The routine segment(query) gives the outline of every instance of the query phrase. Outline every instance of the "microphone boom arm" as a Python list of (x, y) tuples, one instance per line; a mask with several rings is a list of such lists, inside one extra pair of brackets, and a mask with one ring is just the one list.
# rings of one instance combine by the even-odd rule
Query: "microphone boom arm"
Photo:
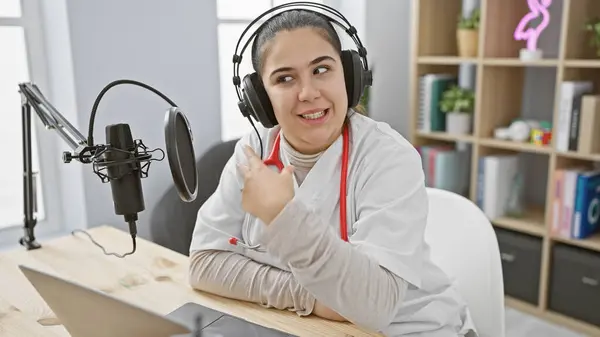
[(54, 106), (49, 103), (35, 84), (31, 83), (21, 83), (19, 86), (19, 90), (22, 96), (22, 104), (29, 104), (35, 111), (47, 129), (55, 129), (59, 134), (74, 151), (79, 145), (84, 145), (86, 140), (79, 130), (78, 130), (61, 114), (57, 110)]
[(63, 152), (63, 162), (68, 163), (75, 159), (83, 163), (90, 163), (97, 146), (88, 146), (87, 141), (83, 134), (68, 121), (46, 98), (39, 89), (36, 84), (29, 82), (19, 84), (19, 90), (22, 100), (22, 111), (30, 120), (31, 108), (35, 111), (41, 121), (44, 125), (46, 129), (52, 129), (56, 131), (62, 139), (66, 142), (73, 152)]
[(35, 239), (34, 229), (37, 224), (37, 178), (38, 172), (33, 172), (32, 165), (32, 108), (46, 128), (55, 130), (74, 152), (73, 153), (65, 152), (63, 156), (63, 162), (70, 162), (74, 157), (82, 162), (89, 162), (91, 148), (87, 146), (85, 137), (47, 100), (36, 85), (31, 82), (19, 83), (19, 92), (21, 96), (22, 128), (23, 182), (24, 234), (18, 242), (29, 250), (37, 249), (42, 246)]

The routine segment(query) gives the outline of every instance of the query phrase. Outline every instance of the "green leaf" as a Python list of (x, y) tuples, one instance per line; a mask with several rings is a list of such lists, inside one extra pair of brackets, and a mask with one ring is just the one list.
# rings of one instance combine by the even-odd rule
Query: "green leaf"
[(475, 97), (473, 91), (469, 89), (461, 88), (456, 85), (452, 85), (442, 93), (442, 97), (439, 103), (440, 110), (445, 113), (452, 112), (472, 113), (474, 110), (474, 101)]
[(600, 57), (600, 19), (597, 17), (592, 17), (587, 20), (583, 28), (587, 31), (591, 33), (589, 40), (589, 46), (596, 49), (596, 55)]
[(460, 29), (464, 29), (475, 30), (479, 28), (480, 18), (480, 10), (481, 9), (477, 8), (471, 12), (469, 16), (465, 17), (461, 15), (458, 16), (458, 28)]

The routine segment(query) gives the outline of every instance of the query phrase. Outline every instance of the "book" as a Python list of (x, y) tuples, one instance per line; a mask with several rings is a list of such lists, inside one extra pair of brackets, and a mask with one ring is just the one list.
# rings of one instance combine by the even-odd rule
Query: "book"
[(576, 94), (573, 98), (571, 113), (571, 126), (569, 130), (569, 142), (568, 149), (571, 151), (577, 151), (578, 147), (578, 142), (580, 123), (580, 117), (582, 104), (582, 100), (583, 94)]
[(579, 126), (579, 130), (577, 151), (585, 154), (600, 153), (600, 95), (584, 95), (582, 98)]
[(444, 92), (451, 84), (455, 84), (457, 81), (456, 75), (443, 73), (441, 74), (425, 74), (419, 78), (419, 107), (417, 123), (417, 129), (424, 132), (439, 131), (445, 131), (446, 127), (445, 114), (441, 111), (439, 103), (442, 98)]
[(554, 193), (551, 205), (552, 209), (550, 222), (551, 226), (551, 235), (556, 237), (573, 238), (581, 238), (589, 232), (582, 228), (583, 219), (578, 219), (584, 217), (583, 210), (588, 208), (590, 197), (584, 196), (589, 186), (597, 181), (600, 186), (600, 171), (594, 170), (590, 170), (584, 166), (576, 166), (568, 168), (557, 169), (554, 174)]
[(552, 208), (550, 224), (551, 222), (551, 235), (557, 237), (555, 236), (560, 236), (561, 220), (562, 212), (562, 200), (564, 184), (564, 179), (565, 169), (557, 169), (554, 174), (554, 193), (551, 206)]
[(453, 150), (451, 151), (441, 151), (436, 153), (434, 174), (435, 174), (433, 187), (450, 191), (464, 196), (468, 196), (469, 188), (470, 160), (470, 155), (469, 151)]
[(507, 215), (506, 212), (515, 179), (519, 171), (519, 159), (518, 155), (499, 154), (495, 155), (484, 156), (480, 162), (483, 174), (483, 189), (479, 197), (481, 205), (480, 207), (486, 216), (491, 220)]
[(574, 214), (574, 209), (577, 180), (578, 175), (583, 169), (567, 169), (564, 173), (564, 177), (561, 209), (560, 211), (561, 215), (558, 235), (565, 238), (571, 238), (572, 221)]
[(578, 102), (584, 94), (589, 93), (593, 90), (593, 83), (589, 81), (565, 81), (561, 83), (560, 90), (559, 108), (556, 139), (556, 149), (559, 151), (569, 151), (569, 148), (571, 133), (576, 133), (576, 131), (572, 131), (573, 127), (572, 121), (573, 119), (573, 107), (578, 105)]
[(480, 157), (478, 162), (477, 183), (476, 200), (476, 204), (479, 208), (483, 210), (485, 189), (485, 157)]
[(470, 171), (470, 152), (466, 150), (459, 150), (452, 146), (444, 144), (438, 145), (423, 145), (416, 148), (420, 154), (423, 168), (425, 183), (427, 187), (437, 188), (447, 190), (464, 196), (468, 195)]
[(594, 171), (580, 172), (577, 177), (576, 184), (576, 188), (571, 229), (571, 238), (578, 239), (582, 239), (587, 237), (594, 233), (598, 229), (600, 214), (600, 171), (596, 170)]

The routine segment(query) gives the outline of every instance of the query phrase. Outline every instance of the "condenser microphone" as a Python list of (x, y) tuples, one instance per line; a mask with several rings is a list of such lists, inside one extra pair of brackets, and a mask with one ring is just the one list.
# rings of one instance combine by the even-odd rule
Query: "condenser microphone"
[[(76, 229), (71, 233), (80, 232), (88, 236), (94, 244), (101, 248), (106, 255), (113, 255), (121, 258), (134, 253), (136, 249), (136, 242), (138, 214), (145, 210), (145, 206), (141, 178), (147, 177), (151, 161), (162, 161), (166, 154), (174, 183), (182, 201), (191, 202), (196, 199), (198, 188), (198, 180), (192, 134), (189, 122), (182, 110), (170, 99), (155, 88), (138, 81), (123, 79), (114, 81), (105, 86), (94, 101), (88, 127), (88, 138), (84, 137), (44, 96), (34, 83), (19, 83), (19, 90), (22, 101), (22, 113), (27, 132), (32, 110), (36, 113), (46, 128), (53, 129), (69, 144), (72, 150), (63, 152), (63, 163), (69, 163), (75, 160), (85, 164), (92, 164), (94, 172), (104, 184), (109, 182), (111, 190), (115, 214), (123, 216), (128, 225), (133, 241), (133, 251), (124, 254), (109, 253), (84, 230)], [(164, 127), (166, 151), (157, 148), (149, 151), (140, 139), (134, 139), (128, 124), (117, 124), (109, 125), (105, 128), (106, 144), (95, 144), (93, 138), (95, 117), (100, 102), (109, 89), (122, 84), (133, 84), (151, 91), (159, 96), (171, 105), (164, 118)], [(25, 235), (20, 239), (21, 245), (26, 245), (28, 249), (36, 249), (42, 247), (35, 241), (34, 230), (37, 220), (34, 213), (35, 187), (31, 170), (30, 160), (31, 146), (30, 133), (23, 132), (24, 172), (24, 225)], [(153, 158), (154, 151), (160, 151), (162, 158)]]
[(106, 173), (111, 189), (115, 213), (124, 216), (125, 221), (129, 224), (130, 234), (137, 235), (136, 225), (135, 223), (138, 219), (138, 213), (145, 210), (145, 205), (141, 181), (142, 173), (142, 161), (150, 159), (151, 155), (137, 152), (138, 145), (134, 142), (129, 125), (121, 123), (109, 125), (105, 127), (107, 151), (104, 154), (104, 160), (100, 163), (106, 166)]
[[(129, 227), (130, 233), (134, 238), (137, 234), (136, 223), (139, 213), (145, 210), (144, 200), (141, 179), (148, 176), (148, 168), (151, 161), (163, 159), (152, 158), (152, 153), (146, 147), (141, 140), (134, 140), (128, 124), (120, 123), (106, 126), (106, 143), (96, 155), (94, 163), (94, 171), (103, 181), (110, 183), (115, 213), (123, 216)], [(174, 182), (180, 197), (183, 201), (190, 202), (194, 200), (197, 194), (197, 188), (198, 174), (196, 170), (192, 132), (187, 119), (178, 107), (172, 107), (166, 113), (164, 123), (166, 150), (169, 163)]]

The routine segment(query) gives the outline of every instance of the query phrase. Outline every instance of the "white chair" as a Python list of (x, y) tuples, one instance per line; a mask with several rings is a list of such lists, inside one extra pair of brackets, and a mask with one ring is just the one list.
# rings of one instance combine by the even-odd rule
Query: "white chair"
[(430, 246), (432, 259), (454, 282), (468, 304), (475, 325), (481, 337), (505, 337), (505, 318), (503, 278), (501, 260), (497, 239), (491, 223), (482, 211), (470, 200), (452, 192), (433, 188), (427, 188), (429, 203), (429, 212), (425, 238)]

